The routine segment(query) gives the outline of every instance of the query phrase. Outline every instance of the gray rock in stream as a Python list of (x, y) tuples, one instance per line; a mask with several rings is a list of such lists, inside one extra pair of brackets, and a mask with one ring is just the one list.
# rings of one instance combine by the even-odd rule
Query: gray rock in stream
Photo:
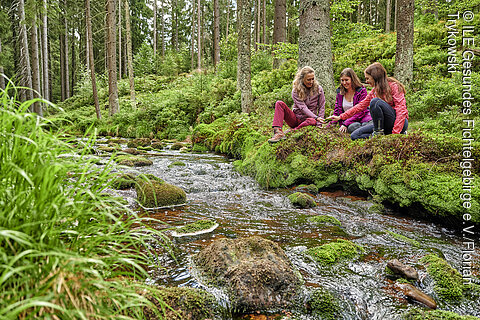
[(208, 280), (208, 284), (221, 288), (228, 294), (232, 309), (241, 312), (282, 308), (291, 304), (299, 292), (301, 283), (285, 253), (279, 245), (271, 241), (255, 236), (255, 237), (236, 239), (221, 239), (214, 242), (196, 255), (194, 261), (201, 274)]
[(416, 280), (418, 280), (419, 276), (418, 273), (413, 267), (405, 265), (398, 260), (394, 259), (387, 262), (387, 267), (395, 273), (407, 279)]

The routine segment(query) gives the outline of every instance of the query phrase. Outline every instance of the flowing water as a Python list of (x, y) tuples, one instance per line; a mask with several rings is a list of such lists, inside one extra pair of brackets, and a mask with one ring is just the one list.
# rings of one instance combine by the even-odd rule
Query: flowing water
[[(210, 234), (184, 241), (174, 241), (176, 259), (165, 253), (158, 257), (158, 269), (153, 265), (149, 283), (168, 286), (206, 287), (191, 273), (190, 257), (219, 238), (237, 238), (258, 235), (278, 243), (285, 251), (295, 267), (302, 273), (306, 289), (322, 286), (327, 289), (339, 300), (342, 312), (339, 319), (401, 319), (401, 315), (417, 304), (408, 301), (392, 287), (394, 283), (385, 276), (385, 267), (388, 260), (395, 258), (416, 267), (420, 275), (420, 280), (417, 286), (426, 293), (434, 297), (433, 284), (419, 260), (429, 252), (441, 253), (450, 264), (461, 271), (462, 235), (451, 229), (393, 212), (387, 215), (368, 212), (369, 202), (362, 198), (349, 196), (340, 191), (315, 195), (318, 206), (312, 209), (298, 209), (292, 206), (286, 197), (295, 191), (288, 189), (264, 190), (252, 178), (240, 175), (233, 168), (232, 161), (222, 156), (209, 153), (201, 154), (184, 153), (167, 149), (162, 152), (152, 152), (153, 166), (137, 168), (119, 168), (120, 171), (150, 173), (184, 189), (187, 195), (187, 205), (166, 209), (150, 210), (144, 213), (159, 221), (155, 228), (164, 229), (182, 225), (206, 218), (215, 220), (220, 226)], [(304, 250), (338, 238), (348, 239), (364, 247), (365, 253), (359, 258), (323, 268), (304, 255)], [(456, 304), (439, 303), (439, 309), (480, 316), (480, 303), (465, 300)], [(341, 227), (319, 226), (306, 220), (309, 215), (331, 215), (341, 221)], [(134, 205), (135, 190), (117, 191)], [(221, 303), (226, 304), (221, 295), (210, 288), (205, 288), (217, 296)], [(295, 319), (315, 319), (307, 315), (295, 315)], [(413, 242), (395, 236), (391, 232), (405, 236)], [(478, 261), (480, 253), (477, 249), (474, 260)], [(170, 231), (164, 231), (170, 237)]]

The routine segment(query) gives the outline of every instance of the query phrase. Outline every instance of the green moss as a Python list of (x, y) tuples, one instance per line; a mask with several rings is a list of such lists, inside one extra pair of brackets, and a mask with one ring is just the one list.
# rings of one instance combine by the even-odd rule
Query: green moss
[(308, 303), (311, 311), (314, 314), (321, 317), (323, 319), (338, 319), (338, 313), (340, 308), (338, 303), (330, 292), (323, 288), (316, 288), (313, 292)]
[(405, 320), (478, 320), (478, 318), (473, 316), (464, 316), (457, 314), (453, 312), (440, 310), (425, 310), (413, 309), (404, 315), (403, 318)]
[(192, 152), (197, 152), (199, 153), (203, 152), (207, 152), (208, 150), (208, 149), (205, 145), (201, 143), (198, 143), (193, 145)]
[(186, 145), (182, 144), (184, 143), (177, 142), (173, 144), (170, 148), (172, 150), (179, 150)]
[(135, 179), (137, 179), (132, 175), (126, 174), (122, 174), (113, 180), (112, 185), (115, 189), (123, 190), (125, 189), (134, 188), (136, 183)]
[(153, 161), (150, 160), (142, 157), (131, 156), (123, 155), (122, 155), (117, 157), (116, 156), (115, 160), (118, 164), (122, 165), (131, 166), (148, 166), (153, 164)]
[(153, 150), (163, 150), (164, 146), (165, 145), (161, 142), (156, 141), (158, 142), (153, 142), (151, 146)]
[(145, 147), (150, 145), (151, 144), (151, 140), (147, 138), (139, 138), (135, 139), (128, 141), (127, 146), (129, 148), (137, 148), (138, 146)]
[(150, 146), (142, 147), (143, 146), (138, 146), (137, 149), (145, 151), (151, 151), (154, 149)]
[(107, 145), (108, 143), (109, 145), (113, 143), (116, 144), (126, 144), (128, 141), (126, 139), (116, 138), (112, 138), (107, 141)]
[(334, 217), (327, 215), (316, 215), (318, 216), (313, 216), (308, 218), (309, 221), (319, 224), (328, 224), (341, 226), (341, 222), (337, 219)]
[(394, 238), (403, 242), (408, 243), (414, 246), (419, 247), (420, 247), (420, 243), (419, 242), (415, 240), (399, 234), (393, 232), (389, 230), (386, 230), (387, 234), (388, 234)]
[(137, 198), (140, 204), (148, 208), (168, 206), (174, 205), (181, 204), (185, 203), (186, 199), (186, 195), (184, 191), (180, 188), (176, 186), (166, 183), (159, 181), (153, 180), (147, 181), (141, 180), (137, 180), (136, 188), (137, 194)]
[(315, 195), (318, 194), (319, 190), (319, 188), (314, 184), (304, 185), (306, 184), (302, 184), (296, 187), (298, 188), (295, 189), (304, 189), (308, 192)]
[(461, 274), (455, 269), (449, 265), (447, 261), (434, 254), (429, 254), (421, 259), (420, 261), (427, 264), (427, 272), (435, 281), (435, 285), (434, 289), (437, 294), (445, 300), (454, 302), (460, 300), (463, 295), (463, 289), (464, 287)]
[(310, 256), (316, 261), (322, 264), (332, 264), (337, 262), (342, 259), (351, 258), (355, 257), (357, 254), (363, 250), (362, 247), (348, 240), (341, 239), (337, 239), (336, 241), (325, 244), (306, 250), (306, 254)]
[(186, 166), (186, 164), (184, 162), (180, 161), (175, 161), (169, 165), (167, 166), (170, 168), (177, 166)]
[(317, 205), (314, 199), (309, 195), (305, 193), (297, 192), (296, 193), (289, 195), (288, 198), (295, 207), (303, 208), (307, 208), (316, 207)]
[(101, 151), (110, 153), (121, 150), (121, 148), (116, 147), (100, 146), (96, 148), (100, 151)]
[(191, 223), (187, 224), (181, 227), (175, 229), (176, 233), (179, 234), (183, 234), (194, 233), (199, 231), (206, 230), (212, 227), (216, 224), (216, 222), (211, 220), (205, 219)]

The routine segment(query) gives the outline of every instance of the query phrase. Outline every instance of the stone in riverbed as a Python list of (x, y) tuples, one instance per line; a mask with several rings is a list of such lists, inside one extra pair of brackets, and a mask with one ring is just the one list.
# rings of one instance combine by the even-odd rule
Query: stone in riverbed
[(303, 208), (307, 208), (316, 207), (316, 203), (314, 199), (309, 195), (305, 193), (300, 192), (296, 192), (288, 196), (288, 198), (295, 207)]
[(436, 309), (437, 305), (434, 299), (417, 288), (411, 284), (407, 283), (400, 283), (396, 282), (394, 287), (396, 290), (401, 292), (408, 298), (421, 303), (431, 309)]
[(182, 188), (166, 183), (162, 181), (154, 180), (147, 180), (137, 179), (137, 183), (135, 187), (137, 194), (137, 199), (140, 204), (145, 207), (149, 208), (153, 208), (169, 206), (181, 204), (185, 203), (186, 199), (186, 194)]
[(301, 282), (295, 273), (291, 263), (279, 245), (269, 240), (256, 236), (250, 238), (232, 239), (221, 239), (214, 242), (197, 254), (194, 258), (195, 264), (210, 283), (225, 290), (229, 297), (232, 309), (241, 312), (282, 308), (291, 304), (298, 292)]
[(413, 267), (405, 265), (398, 260), (394, 259), (387, 262), (387, 267), (391, 270), (396, 274), (401, 276), (404, 278), (414, 280), (418, 280), (419, 276), (418, 273)]

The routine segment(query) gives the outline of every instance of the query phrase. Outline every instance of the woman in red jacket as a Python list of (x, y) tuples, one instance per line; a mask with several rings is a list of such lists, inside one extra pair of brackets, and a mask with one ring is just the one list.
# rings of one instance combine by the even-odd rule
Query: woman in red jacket
[[(364, 111), (369, 105), (371, 114), (373, 121), (373, 132), (372, 136), (388, 134), (398, 134), (406, 132), (408, 125), (408, 112), (406, 107), (405, 94), (405, 88), (399, 81), (392, 77), (388, 77), (385, 69), (380, 63), (376, 62), (366, 68), (364, 73), (367, 83), (373, 87), (367, 97), (352, 108), (338, 116), (332, 116), (328, 118), (336, 121), (345, 120), (351, 117), (355, 114)], [(357, 130), (371, 130), (367, 125)]]

